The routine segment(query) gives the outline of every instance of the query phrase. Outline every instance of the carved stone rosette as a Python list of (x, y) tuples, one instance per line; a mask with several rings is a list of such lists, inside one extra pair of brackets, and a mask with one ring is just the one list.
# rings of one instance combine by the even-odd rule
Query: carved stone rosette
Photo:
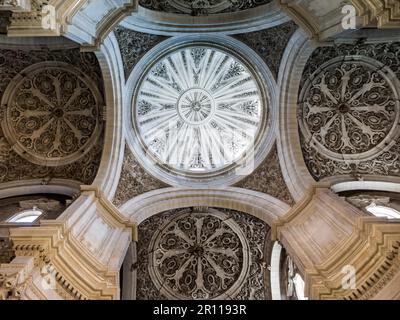
[(367, 159), (376, 155), (391, 147), (400, 132), (397, 125), (399, 120), (400, 104), (399, 100), (400, 94), (395, 75), (391, 70), (375, 60), (364, 57), (339, 57), (329, 61), (321, 66), (307, 81), (300, 96), (300, 128), (305, 140), (325, 156), (335, 160), (358, 160)]
[(2, 106), (5, 111), (5, 115), (2, 125), (6, 138), (20, 156), (31, 162), (41, 165), (54, 166), (64, 165), (76, 161), (85, 155), (100, 137), (102, 126), (100, 114), (102, 106), (102, 100), (101, 95), (93, 81), (80, 71), (66, 64), (58, 62), (47, 62), (33, 65), (24, 70), (13, 79), (8, 86), (3, 97)]
[(269, 227), (262, 221), (254, 217), (237, 211), (219, 208), (195, 207), (191, 208), (169, 210), (145, 220), (139, 225), (138, 242), (138, 255), (137, 296), (138, 300), (159, 299), (181, 299), (185, 300), (206, 299), (263, 300), (272, 298), (267, 282), (269, 275), (265, 274), (265, 266), (269, 256), (264, 249), (271, 244), (269, 240)]
[(363, 174), (392, 175), (399, 175), (400, 171), (399, 163), (400, 131), (398, 124), (400, 117), (400, 75), (399, 42), (378, 44), (342, 45), (331, 47), (321, 47), (315, 50), (304, 69), (298, 103), (298, 119), (301, 145), (305, 162), (312, 176), (318, 181), (328, 177), (347, 175), (358, 177)]
[(212, 212), (214, 213), (187, 213), (179, 215), (170, 222), (166, 224), (160, 232), (154, 235), (151, 241), (150, 250), (152, 256), (149, 266), (149, 272), (155, 284), (164, 296), (175, 299), (214, 299), (231, 297), (237, 293), (246, 277), (249, 260), (249, 247), (241, 230), (235, 222), (222, 213)]

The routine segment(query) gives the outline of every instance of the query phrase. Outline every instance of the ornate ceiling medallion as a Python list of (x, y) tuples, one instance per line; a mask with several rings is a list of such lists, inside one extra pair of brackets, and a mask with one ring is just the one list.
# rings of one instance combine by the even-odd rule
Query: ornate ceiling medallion
[(91, 148), (100, 136), (102, 125), (100, 113), (102, 106), (102, 100), (101, 95), (93, 81), (71, 65), (58, 62), (47, 62), (36, 64), (24, 70), (13, 79), (7, 88), (2, 101), (2, 106), (5, 116), (3, 122), (4, 133), (16, 152), (27, 160), (40, 165), (54, 166), (63, 165), (73, 162), (85, 155)]
[(134, 101), (133, 123), (142, 147), (146, 152), (146, 156), (151, 157), (155, 162), (171, 171), (187, 176), (213, 173), (217, 174), (227, 168), (231, 168), (236, 165), (252, 152), (267, 117), (266, 102), (257, 78), (242, 60), (231, 53), (215, 46), (189, 45), (171, 51), (158, 58), (145, 72), (138, 84)]
[(149, 250), (149, 273), (155, 285), (161, 294), (171, 299), (227, 299), (236, 295), (245, 281), (248, 274), (248, 268), (251, 252), (245, 237), (235, 221), (222, 212), (215, 211), (208, 213), (182, 213), (164, 225), (160, 231), (154, 234), (151, 240)]
[(364, 160), (376, 156), (391, 147), (399, 133), (400, 87), (395, 75), (390, 69), (374, 59), (359, 56), (338, 57), (327, 62), (314, 72), (306, 82), (300, 95), (300, 129), (306, 141), (318, 151), (330, 159), (339, 161)]

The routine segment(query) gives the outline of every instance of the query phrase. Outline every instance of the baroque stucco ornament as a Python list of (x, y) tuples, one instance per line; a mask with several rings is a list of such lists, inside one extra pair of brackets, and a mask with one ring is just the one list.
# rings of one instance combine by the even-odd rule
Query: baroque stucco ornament
[(152, 257), (149, 266), (149, 272), (155, 284), (164, 296), (174, 299), (210, 299), (227, 298), (237, 294), (247, 274), (247, 269), (249, 262), (249, 255), (250, 249), (244, 235), (235, 221), (222, 212), (215, 211), (211, 213), (186, 213), (179, 215), (167, 224), (157, 233), (152, 238), (149, 251)]
[(245, 65), (234, 56), (217, 48), (201, 46), (191, 46), (176, 50), (160, 58), (151, 69), (147, 71), (140, 84), (135, 102), (135, 124), (144, 146), (160, 162), (178, 171), (201, 173), (219, 170), (239, 160), (252, 145), (258, 132), (263, 114), (263, 103), (259, 87), (255, 78)]
[(374, 59), (358, 56), (337, 57), (321, 65), (307, 80), (300, 95), (300, 128), (305, 140), (310, 142), (311, 146), (328, 158), (339, 161), (348, 160), (361, 160), (373, 157), (392, 147), (399, 133), (398, 127), (400, 107), (399, 99), (400, 95), (398, 82), (395, 75), (390, 69)]
[(71, 163), (84, 156), (100, 137), (102, 127), (100, 114), (102, 106), (102, 97), (93, 81), (77, 69), (68, 64), (57, 62), (46, 62), (36, 64), (24, 70), (11, 81), (4, 94), (2, 104), (5, 109), (5, 116), (3, 122), (4, 133), (16, 152), (25, 159), (40, 165), (55, 166)]

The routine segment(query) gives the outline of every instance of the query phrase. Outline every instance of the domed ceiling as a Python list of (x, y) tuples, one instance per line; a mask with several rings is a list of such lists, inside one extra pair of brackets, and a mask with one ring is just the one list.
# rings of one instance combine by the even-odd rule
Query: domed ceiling
[[(293, 201), (284, 181), (274, 140), (275, 134), (271, 127), (274, 116), (270, 95), (275, 88), (274, 79), (277, 75), (285, 46), (297, 27), (290, 21), (280, 26), (231, 38), (223, 37), (234, 43), (236, 50), (212, 36), (207, 36), (204, 41), (181, 38), (177, 41), (171, 38), (146, 34), (120, 27), (115, 32), (122, 55), (125, 73), (132, 98), (127, 142), (120, 181), (113, 202), (118, 206), (143, 193), (172, 185), (207, 186), (229, 185), (266, 193), (288, 203)], [(255, 153), (261, 156), (256, 159), (253, 170), (242, 174), (236, 171), (237, 165), (248, 151), (252, 152), (253, 146)], [(257, 140), (261, 135), (267, 140), (271, 137), (271, 144), (258, 149), (262, 153), (257, 153)], [(180, 150), (179, 159), (171, 156), (176, 150)], [(201, 101), (191, 103), (195, 96)]]
[(139, 86), (135, 104), (135, 123), (145, 148), (162, 163), (174, 169), (201, 173), (220, 169), (238, 160), (254, 141), (264, 114), (262, 97), (255, 77), (240, 60), (227, 52), (217, 48), (201, 46), (189, 46), (172, 52), (160, 58), (151, 69), (146, 72)]
[[(162, 42), (155, 47), (138, 62), (127, 82), (128, 90), (132, 97), (127, 142), (138, 160), (153, 176), (170, 185), (227, 185), (238, 181), (259, 165), (271, 150), (274, 141), (273, 122), (274, 114), (273, 109), (275, 87), (273, 77), (268, 67), (255, 52), (238, 40), (207, 35), (202, 38), (190, 36), (177, 39), (171, 38)], [(237, 170), (247, 170), (243, 175)]]

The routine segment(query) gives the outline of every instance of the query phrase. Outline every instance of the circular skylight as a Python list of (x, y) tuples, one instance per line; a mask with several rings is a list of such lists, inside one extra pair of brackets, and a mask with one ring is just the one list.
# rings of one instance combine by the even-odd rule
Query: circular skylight
[(138, 85), (134, 102), (133, 122), (146, 156), (153, 158), (156, 162), (173, 170), (191, 174), (210, 173), (225, 168), (238, 162), (252, 150), (262, 122), (263, 114), (263, 99), (255, 76), (241, 59), (220, 48), (202, 45), (191, 45), (176, 49), (161, 56), (146, 70)]

